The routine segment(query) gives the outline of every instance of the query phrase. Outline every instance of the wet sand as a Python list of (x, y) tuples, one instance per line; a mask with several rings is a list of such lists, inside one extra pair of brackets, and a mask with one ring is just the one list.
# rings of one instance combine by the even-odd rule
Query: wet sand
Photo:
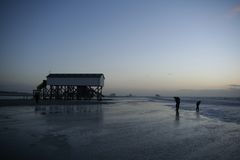
[(174, 109), (166, 106), (162, 103), (158, 102), (151, 102), (143, 100), (119, 100), (119, 103), (105, 104), (79, 105), (40, 105), (28, 107), (0, 107), (0, 123), (1, 127), (0, 132), (0, 159), (81, 159), (87, 160), (97, 159), (108, 160), (112, 159), (139, 160), (157, 160), (161, 159), (178, 160), (186, 160), (195, 159), (199, 160), (206, 159), (211, 160), (215, 159), (222, 160), (236, 160), (240, 159), (240, 125), (235, 123), (219, 121), (221, 120), (206, 117), (193, 111), (181, 110), (178, 116), (176, 115)]
[(101, 101), (93, 100), (40, 100), (37, 104), (34, 99), (0, 99), (0, 107), (5, 106), (26, 106), (43, 105), (84, 105), (99, 104), (103, 104), (112, 103), (111, 100), (112, 99), (105, 99)]

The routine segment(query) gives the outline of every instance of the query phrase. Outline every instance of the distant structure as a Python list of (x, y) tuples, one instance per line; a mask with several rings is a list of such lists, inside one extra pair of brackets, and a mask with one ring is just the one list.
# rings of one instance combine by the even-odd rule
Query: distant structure
[(97, 100), (102, 100), (102, 90), (104, 85), (104, 81), (105, 79), (104, 74), (50, 74), (47, 76), (47, 80), (43, 80), (43, 82), (42, 83), (38, 85), (36, 90), (33, 90), (33, 95), (39, 94), (41, 99), (60, 99), (71, 100), (75, 99), (80, 100), (82, 99), (87, 100), (93, 99), (95, 96)]
[(116, 93), (112, 93), (108, 96), (112, 97), (116, 97)]

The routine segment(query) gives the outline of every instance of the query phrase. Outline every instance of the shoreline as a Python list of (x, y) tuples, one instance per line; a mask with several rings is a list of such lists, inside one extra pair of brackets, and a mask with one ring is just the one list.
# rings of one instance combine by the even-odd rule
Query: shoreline
[(102, 101), (92, 100), (40, 100), (39, 103), (36, 103), (35, 100), (31, 99), (2, 99), (4, 100), (0, 100), (0, 107), (17, 106), (25, 106), (42, 105), (87, 105), (104, 104), (109, 104), (116, 103), (111, 100), (113, 99), (103, 99)]

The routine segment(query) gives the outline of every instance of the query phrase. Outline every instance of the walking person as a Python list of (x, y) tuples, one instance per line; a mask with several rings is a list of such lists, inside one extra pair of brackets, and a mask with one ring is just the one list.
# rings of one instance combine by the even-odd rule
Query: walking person
[(178, 97), (174, 97), (176, 104), (176, 111), (178, 114), (179, 110), (180, 102), (180, 98)]
[(199, 112), (199, 106), (201, 103), (201, 101), (197, 101), (196, 104), (196, 112)]

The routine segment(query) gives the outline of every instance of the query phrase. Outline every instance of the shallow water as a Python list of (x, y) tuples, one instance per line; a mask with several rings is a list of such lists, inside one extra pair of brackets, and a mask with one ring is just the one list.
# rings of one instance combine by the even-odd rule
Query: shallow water
[(166, 106), (163, 102), (152, 102), (146, 99), (123, 98), (125, 99), (116, 99), (114, 104), (91, 105), (53, 106), (13, 107), (0, 107), (0, 152), (1, 150), (0, 159), (31, 159), (101, 159), (105, 160), (112, 159), (141, 159), (151, 159), (155, 160), (164, 159), (176, 160), (201, 159), (219, 159), (225, 160), (227, 159), (236, 160), (240, 159), (240, 125), (232, 122), (225, 122), (215, 118), (207, 117), (190, 110), (180, 110), (179, 116), (175, 114), (174, 108)]
[[(201, 100), (200, 109), (200, 114), (211, 118), (215, 118), (226, 122), (232, 122), (240, 124), (240, 98), (220, 97), (181, 97), (181, 100), (180, 109), (186, 110), (195, 111), (196, 107), (196, 101)], [(154, 97), (152, 97), (148, 99), (151, 101), (164, 103), (166, 105), (172, 108), (175, 108), (175, 103), (172, 97), (162, 97), (158, 98)]]

